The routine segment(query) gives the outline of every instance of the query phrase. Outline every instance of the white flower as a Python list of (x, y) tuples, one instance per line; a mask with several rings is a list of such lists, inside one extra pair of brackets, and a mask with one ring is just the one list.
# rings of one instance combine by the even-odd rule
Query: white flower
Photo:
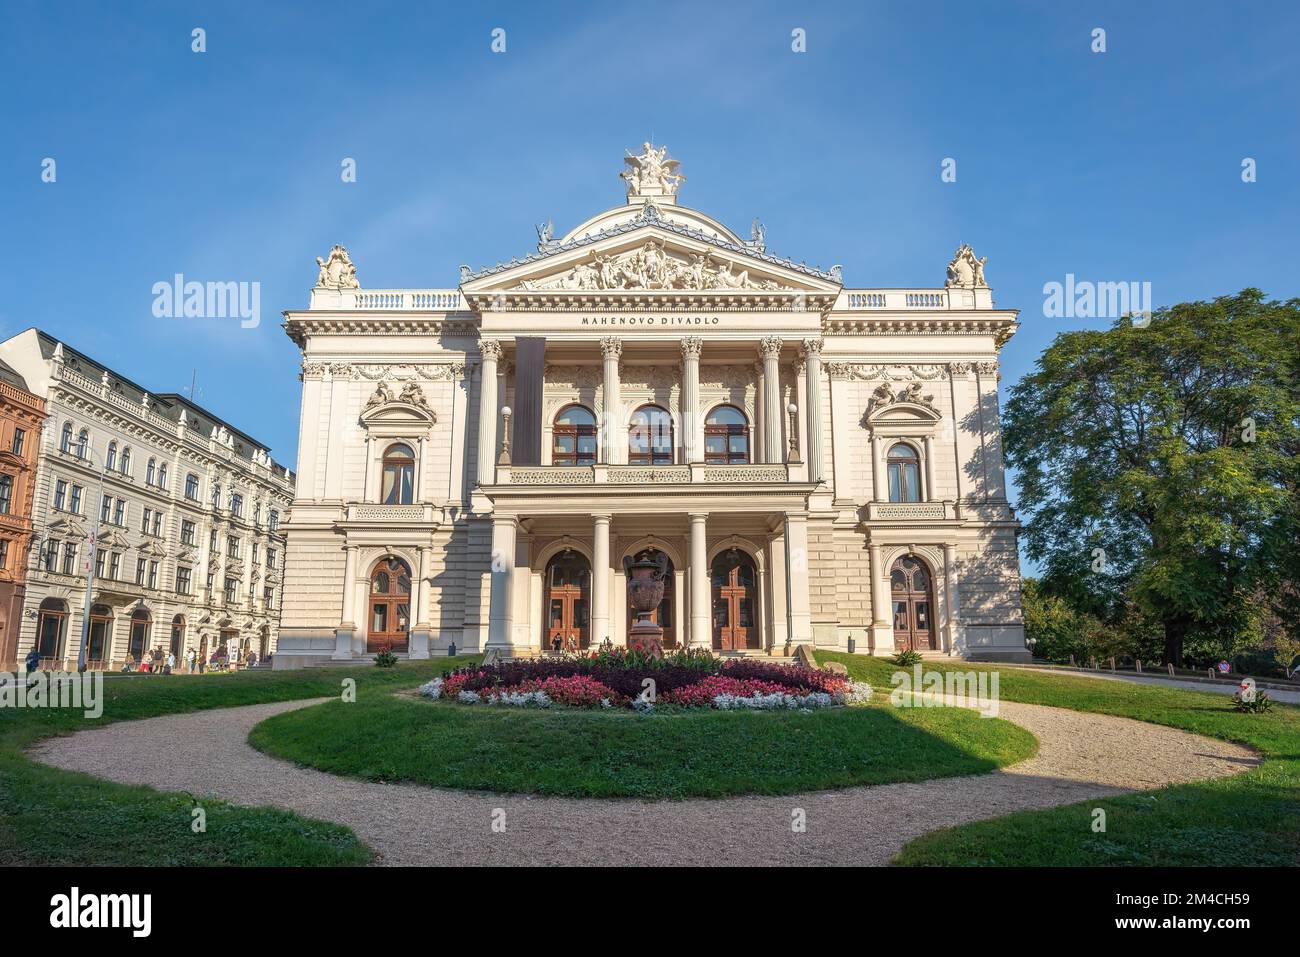
[(865, 704), (869, 702), (873, 694), (873, 690), (870, 684), (866, 682), (858, 682), (856, 681), (851, 683), (848, 693), (844, 696), (846, 704), (853, 705)]
[(418, 690), (419, 695), (433, 699), (437, 699), (441, 698), (443, 690), (443, 678), (439, 677), (421, 686)]
[(461, 690), (457, 696), (459, 702), (469, 704), (477, 703), (482, 700), (479, 694), (473, 691), (465, 690)]

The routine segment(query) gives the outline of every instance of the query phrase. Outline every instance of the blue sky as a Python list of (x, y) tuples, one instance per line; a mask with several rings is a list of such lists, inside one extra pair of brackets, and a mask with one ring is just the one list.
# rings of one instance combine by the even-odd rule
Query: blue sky
[[(183, 390), (196, 369), (199, 401), (295, 462), (299, 395), (297, 350), (279, 328), (281, 309), (305, 307), (317, 257), (336, 241), (348, 246), (364, 287), (455, 286), (460, 262), (479, 267), (532, 249), (535, 223), (552, 218), (560, 232), (621, 200), (621, 154), (651, 136), (684, 164), (682, 201), (745, 231), (754, 215), (765, 220), (771, 250), (818, 265), (843, 264), (847, 286), (935, 286), (959, 241), (986, 257), (997, 305), (1022, 309), (1023, 330), (1003, 352), (1003, 394), (1058, 331), (1106, 322), (1044, 318), (1042, 284), (1065, 278), (1151, 281), (1156, 305), (1259, 287), (1279, 299), (1297, 295), (1300, 6), (1292, 3), (675, 4), (273, 4), (9, 2), (0, 47), (0, 222), (0, 334), (38, 325), (157, 392)], [(245, 330), (234, 320), (154, 318), (152, 285), (180, 273), (197, 280), (261, 282), (262, 325)], [(340, 181), (343, 157), (357, 160), (357, 183)], [(1242, 158), (1257, 160), (1258, 182), (1241, 182)], [(793, 28), (807, 30), (807, 53), (790, 52)], [(191, 52), (192, 28), (207, 30), (207, 53)], [(1107, 53), (1090, 52), (1093, 28), (1106, 29)], [(957, 182), (940, 182), (943, 158), (957, 160)], [(506, 29), (506, 53), (490, 52), (493, 28)], [(57, 160), (57, 182), (41, 182), (43, 158)]]

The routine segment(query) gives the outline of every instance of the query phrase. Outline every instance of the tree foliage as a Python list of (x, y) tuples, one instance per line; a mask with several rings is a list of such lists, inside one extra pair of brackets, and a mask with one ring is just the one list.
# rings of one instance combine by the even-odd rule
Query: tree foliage
[(1019, 472), (1026, 553), (1043, 567), (1042, 591), (1067, 601), (1071, 609), (1113, 624), (1127, 618), (1156, 620), (1163, 634), (1163, 659), (1181, 665), (1184, 653), (1199, 659), (1227, 656), (1259, 632), (1260, 592), (1293, 600), (1300, 563), (1296, 451), (1300, 444), (1300, 300), (1267, 301), (1261, 291), (1247, 288), (1238, 295), (1162, 308), (1143, 326), (1125, 316), (1108, 329), (1062, 332), (1040, 358), (1035, 370), (1012, 389), (1003, 419), (1007, 460)]

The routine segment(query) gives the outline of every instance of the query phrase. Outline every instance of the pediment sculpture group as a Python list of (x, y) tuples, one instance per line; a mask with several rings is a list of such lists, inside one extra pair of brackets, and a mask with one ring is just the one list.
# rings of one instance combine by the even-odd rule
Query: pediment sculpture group
[(391, 403), (395, 401), (418, 407), (427, 410), (431, 410), (427, 398), (421, 387), (415, 381), (409, 381), (395, 399), (386, 382), (380, 380), (375, 391), (368, 400), (365, 407), (367, 410)]
[(900, 402), (911, 403), (934, 409), (934, 395), (922, 396), (922, 383), (914, 381), (895, 392), (889, 382), (884, 382), (873, 391), (872, 398), (872, 410)]
[(556, 277), (521, 283), (522, 289), (568, 289), (591, 290), (652, 289), (683, 289), (694, 290), (717, 289), (781, 290), (791, 288), (770, 280), (751, 277), (748, 270), (734, 271), (730, 262), (716, 259), (709, 253), (690, 253), (685, 260), (670, 254), (659, 239), (651, 239), (639, 248), (620, 254), (597, 254), (592, 261), (580, 263)]

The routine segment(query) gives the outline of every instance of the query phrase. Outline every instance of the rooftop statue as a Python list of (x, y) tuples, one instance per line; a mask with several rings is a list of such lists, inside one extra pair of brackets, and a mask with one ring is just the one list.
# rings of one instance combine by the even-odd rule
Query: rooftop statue
[(339, 244), (335, 244), (329, 252), (327, 259), (315, 258), (319, 269), (318, 279), (316, 283), (316, 288), (352, 289), (359, 288), (355, 267), (352, 263), (345, 248)]
[(680, 164), (677, 160), (667, 159), (667, 147), (655, 148), (650, 142), (644, 142), (641, 155), (626, 154), (624, 161), (628, 168), (619, 174), (627, 184), (629, 196), (673, 196), (686, 177), (677, 171)]

